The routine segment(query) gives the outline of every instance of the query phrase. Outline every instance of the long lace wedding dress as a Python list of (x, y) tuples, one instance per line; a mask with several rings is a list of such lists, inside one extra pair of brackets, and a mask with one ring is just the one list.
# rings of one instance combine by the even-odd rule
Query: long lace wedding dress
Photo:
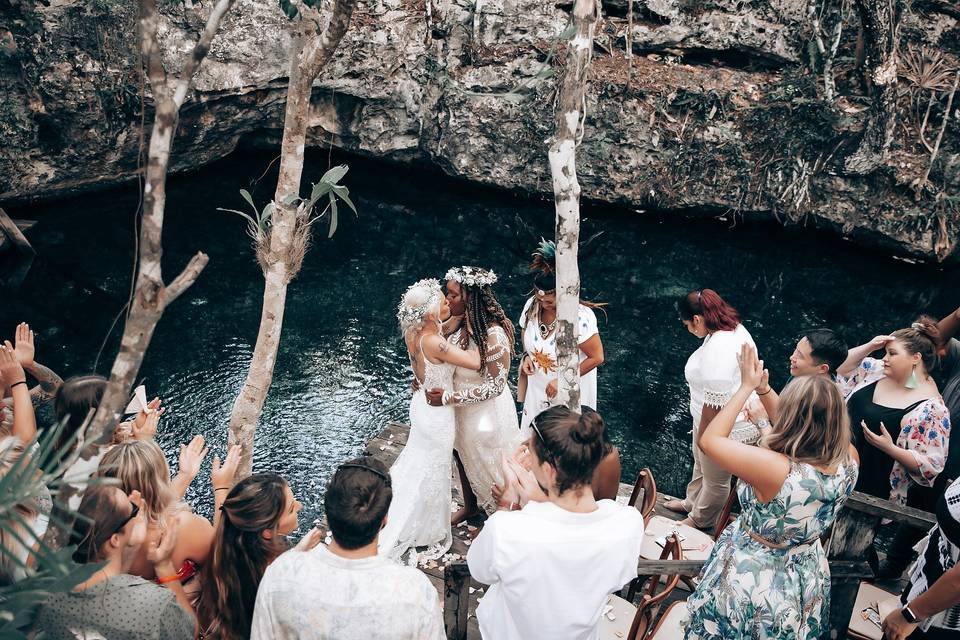
[[(493, 484), (501, 484), (501, 453), (509, 457), (520, 444), (519, 425), (515, 403), (507, 382), (511, 358), (510, 343), (502, 327), (494, 326), (488, 329), (487, 351), (482, 375), (478, 370), (455, 367), (454, 390), (449, 403), (456, 407), (456, 431), (455, 446), (479, 507), (489, 514), (497, 510), (497, 504), (491, 492)], [(451, 342), (460, 344), (461, 329), (450, 337)], [(469, 342), (470, 348), (477, 348), (471, 336)]]
[[(390, 470), (393, 494), (386, 525), (379, 535), (378, 552), (398, 561), (403, 561), (405, 555), (409, 564), (441, 557), (451, 547), (452, 539), (450, 522), (452, 455), (455, 432), (455, 417), (453, 406), (434, 407), (427, 404), (424, 390), (437, 388), (453, 391), (454, 366), (446, 363), (434, 364), (423, 354), (424, 376), (411, 400), (410, 409), (411, 428), (407, 443)], [(416, 547), (428, 547), (424, 552), (416, 553)]]

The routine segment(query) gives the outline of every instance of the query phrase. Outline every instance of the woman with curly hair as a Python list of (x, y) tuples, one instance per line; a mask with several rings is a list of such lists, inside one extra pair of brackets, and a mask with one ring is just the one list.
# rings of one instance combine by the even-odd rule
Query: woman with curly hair
[(453, 326), (448, 326), (449, 340), (464, 349), (478, 352), (481, 362), (478, 368), (457, 367), (454, 374), (454, 392), (446, 394), (428, 391), (428, 400), (435, 405), (450, 405), (455, 408), (456, 426), (455, 451), (459, 466), (464, 506), (453, 515), (452, 523), (456, 524), (482, 510), (488, 514), (497, 510), (497, 501), (492, 492), (492, 487), (501, 483), (501, 456), (510, 454), (519, 443), (519, 431), (514, 400), (507, 382), (515, 343), (514, 328), (496, 297), (492, 288), (498, 277), (491, 271), (477, 267), (463, 266), (450, 269), (446, 274), (447, 294)]

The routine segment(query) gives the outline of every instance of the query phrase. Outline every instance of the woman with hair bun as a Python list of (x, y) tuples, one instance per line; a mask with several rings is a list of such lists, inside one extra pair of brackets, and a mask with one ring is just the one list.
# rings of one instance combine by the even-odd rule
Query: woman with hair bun
[(739, 518), (730, 523), (718, 539), (700, 575), (699, 584), (687, 602), (690, 619), (685, 624), (685, 640), (775, 639), (814, 640), (821, 637), (829, 620), (830, 571), (820, 537), (829, 529), (856, 482), (858, 467), (856, 451), (850, 443), (850, 425), (841, 394), (834, 383), (824, 376), (806, 376), (794, 379), (784, 390), (773, 426), (756, 447), (729, 438), (739, 414), (766, 374), (754, 348), (744, 343), (740, 353), (741, 383), (698, 439), (704, 454), (715, 464), (739, 478), (737, 492), (743, 509)]
[[(686, 488), (685, 499), (667, 501), (664, 506), (674, 511), (688, 514), (683, 524), (703, 529), (714, 525), (729, 493), (731, 474), (702, 454), (699, 439), (706, 427), (731, 398), (741, 382), (737, 358), (743, 344), (756, 347), (751, 335), (741, 323), (739, 313), (712, 289), (699, 289), (682, 296), (677, 304), (680, 320), (689, 332), (702, 340), (701, 346), (688, 358), (684, 372), (688, 384), (692, 422), (692, 448), (694, 463), (692, 478)], [(736, 439), (746, 442), (755, 441), (759, 433), (743, 415), (739, 415), (734, 433)]]
[(603, 420), (594, 410), (584, 407), (581, 415), (561, 405), (540, 413), (530, 424), (532, 433), (518, 459), (505, 460), (506, 492), (519, 497), (519, 504), (510, 504), (511, 510), (493, 513), (471, 546), (466, 558), (473, 578), (490, 586), (476, 611), (482, 637), (500, 640), (528, 640), (532, 638), (562, 638), (566, 640), (592, 640), (597, 637), (602, 610), (609, 594), (635, 578), (645, 525), (638, 510), (618, 504), (612, 500), (596, 500), (591, 487), (594, 473), (604, 454)]
[[(854, 434), (855, 443), (861, 457), (863, 469), (855, 490), (910, 506), (931, 507), (936, 502), (926, 497), (924, 489), (932, 486), (945, 464), (950, 434), (949, 412), (930, 373), (937, 367), (936, 343), (938, 336), (936, 324), (930, 317), (922, 316), (909, 327), (885, 336), (878, 336), (866, 344), (851, 349), (847, 359), (838, 370), (838, 381), (845, 396)], [(866, 356), (879, 349), (884, 349), (885, 354), (881, 361)]]

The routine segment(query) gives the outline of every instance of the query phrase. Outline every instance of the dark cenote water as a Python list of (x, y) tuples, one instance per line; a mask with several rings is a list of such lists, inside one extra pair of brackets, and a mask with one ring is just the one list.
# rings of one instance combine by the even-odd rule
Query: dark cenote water
[[(603, 231), (580, 263), (585, 298), (609, 303), (605, 314), (598, 314), (606, 361), (599, 373), (599, 410), (623, 456), (623, 481), (632, 482), (640, 468), (650, 466), (663, 491), (681, 492), (691, 470), (688, 397), (682, 371), (687, 357), (699, 344), (679, 323), (674, 299), (693, 288), (712, 287), (738, 308), (778, 386), (787, 380), (789, 356), (802, 329), (825, 325), (840, 331), (852, 345), (905, 325), (917, 311), (943, 313), (957, 306), (954, 272), (907, 264), (819, 233), (770, 225), (691, 220), (584, 205), (581, 238)], [(394, 314), (401, 293), (416, 279), (442, 276), (451, 265), (473, 264), (491, 268), (501, 276), (495, 291), (515, 322), (532, 284), (526, 262), (540, 235), (552, 236), (553, 203), (472, 187), (420, 169), (350, 158), (346, 180), (360, 216), (342, 214), (337, 235), (327, 240), (325, 222), (317, 223), (312, 246), (299, 277), (290, 285), (280, 351), (270, 393), (257, 431), (254, 469), (282, 473), (304, 505), (301, 529), (321, 513), (325, 483), (338, 463), (361, 452), (366, 441), (391, 420), (407, 421), (410, 373)], [(168, 409), (157, 437), (175, 469), (177, 446), (202, 433), (212, 450), (187, 498), (200, 513), (210, 514), (209, 468), (213, 453), (224, 454), (229, 413), (244, 379), (257, 334), (264, 282), (239, 216), (217, 211), (216, 207), (245, 208), (237, 190), (249, 188), (260, 207), (271, 198), (275, 181), (274, 154), (243, 150), (196, 173), (171, 177), (163, 242), (165, 275), (168, 283), (198, 249), (208, 253), (211, 261), (196, 284), (163, 315), (141, 370), (149, 395), (160, 395)], [(108, 375), (121, 327), (111, 328), (129, 293), (138, 187), (132, 183), (119, 189), (7, 210), (13, 216), (40, 220), (28, 235), (39, 255), (19, 292), (3, 292), (0, 331), (11, 338), (17, 321), (28, 321), (37, 332), (38, 360), (67, 376), (95, 371)], [(327, 153), (309, 154), (304, 180), (317, 179), (328, 167)]]

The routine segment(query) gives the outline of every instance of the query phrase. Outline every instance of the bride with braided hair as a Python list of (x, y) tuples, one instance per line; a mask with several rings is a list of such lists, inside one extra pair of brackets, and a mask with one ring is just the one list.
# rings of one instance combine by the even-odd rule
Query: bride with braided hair
[[(409, 564), (441, 557), (452, 544), (450, 517), (451, 489), (451, 462), (455, 431), (455, 416), (452, 406), (434, 407), (428, 405), (424, 389), (439, 388), (445, 393), (453, 393), (453, 373), (455, 367), (480, 368), (481, 361), (478, 353), (461, 349), (444, 338), (441, 331), (441, 318), (449, 314), (449, 306), (436, 279), (420, 280), (407, 289), (398, 307), (398, 318), (418, 390), (414, 392), (410, 405), (410, 432), (407, 443), (390, 470), (393, 498), (387, 516), (387, 522), (379, 536), (378, 552), (400, 562), (405, 557)], [(428, 547), (425, 551), (417, 554), (417, 547)]]
[(514, 328), (491, 289), (498, 277), (491, 271), (477, 267), (461, 266), (447, 271), (447, 299), (451, 308), (452, 326), (448, 326), (449, 341), (479, 355), (481, 363), (473, 367), (457, 366), (454, 376), (454, 391), (450, 393), (428, 388), (427, 399), (433, 405), (455, 407), (457, 429), (454, 447), (460, 464), (460, 474), (465, 506), (453, 516), (452, 521), (456, 524), (482, 510), (489, 514), (497, 510), (497, 501), (492, 492), (494, 485), (501, 484), (501, 456), (511, 454), (519, 443), (519, 427), (514, 399), (507, 383), (515, 341)]

